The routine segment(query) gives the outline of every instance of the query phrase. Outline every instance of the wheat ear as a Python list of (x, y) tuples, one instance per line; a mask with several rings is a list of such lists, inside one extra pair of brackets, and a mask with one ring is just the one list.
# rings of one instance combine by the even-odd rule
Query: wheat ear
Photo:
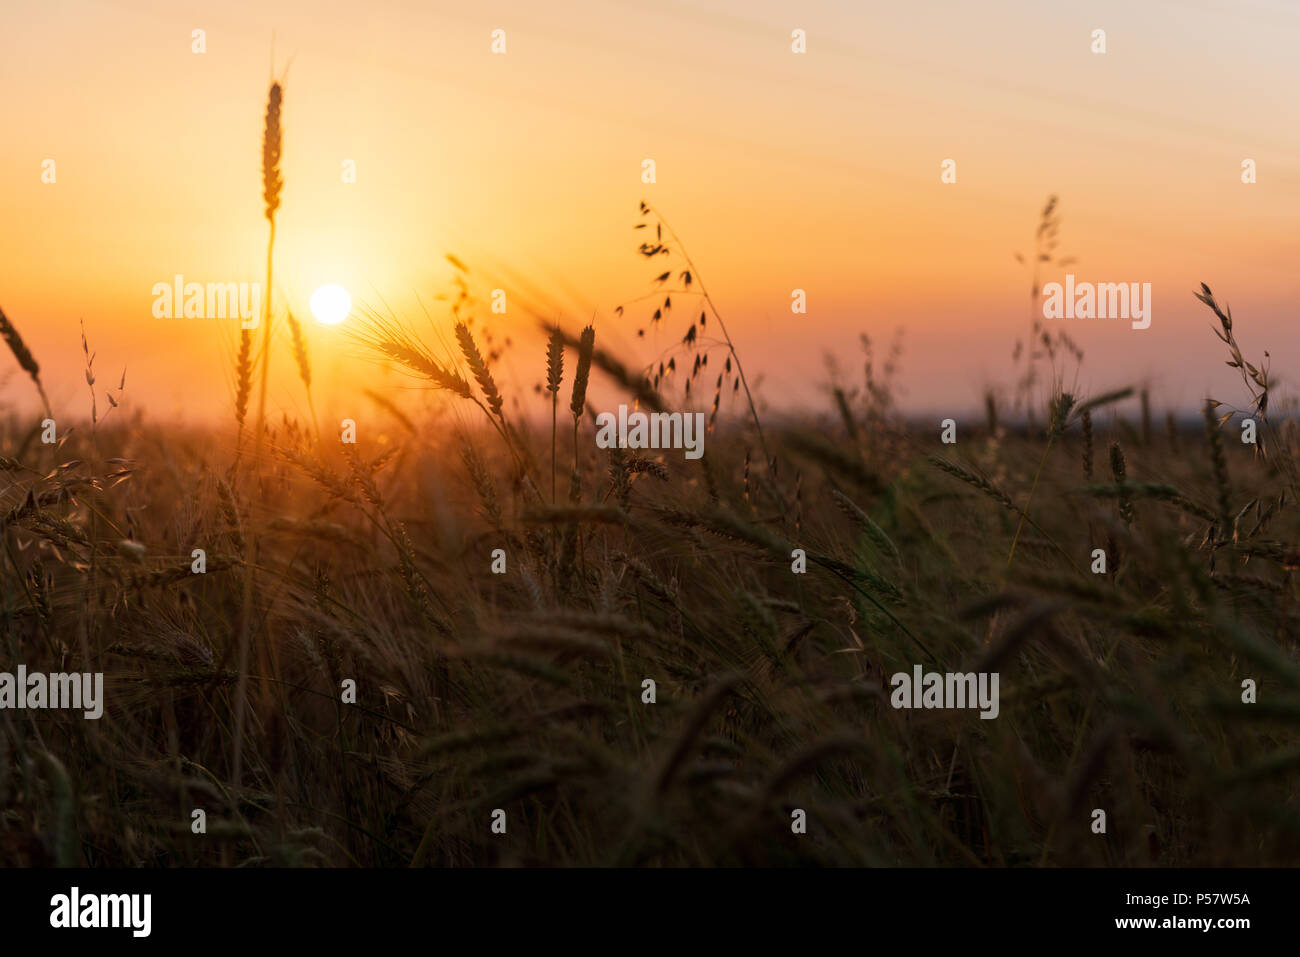
[(27, 373), (34, 383), (39, 393), (47, 415), (51, 414), (50, 405), (39, 375), (39, 366), (16, 328), (0, 309), (0, 337), (2, 337), (22, 369)]

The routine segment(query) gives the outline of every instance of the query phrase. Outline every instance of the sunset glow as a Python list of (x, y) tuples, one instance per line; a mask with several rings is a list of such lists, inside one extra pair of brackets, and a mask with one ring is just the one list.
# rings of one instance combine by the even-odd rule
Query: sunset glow
[[(1188, 5), (1172, 24), (1163, 5), (1002, 3), (999, 15), (964, 3), (885, 8), (706, 3), (655, 10), (579, 1), (556, 13), (510, 0), (487, 22), (464, 10), (297, 0), (214, 8), (200, 2), (101, 4), (77, 1), (7, 10), (0, 43), (6, 87), (6, 148), (0, 156), (0, 300), (47, 366), (52, 396), (72, 397), (80, 386), (76, 339), (82, 318), (106, 355), (132, 360), (135, 395), (155, 415), (224, 416), (231, 400), (226, 373), (216, 364), (197, 380), (178, 356), (234, 355), (237, 326), (152, 316), (150, 289), (161, 280), (258, 282), (266, 257), (258, 148), (273, 36), (276, 76), (285, 69), (283, 191), (277, 226), (273, 308), (306, 311), (312, 290), (336, 282), (357, 304), (448, 327), (455, 253), (485, 304), (501, 288), (510, 308), (489, 318), (522, 348), (537, 335), (523, 304), (575, 324), (596, 316), (603, 343), (635, 363), (655, 362), (686, 330), (614, 308), (647, 292), (632, 227), (639, 200), (651, 200), (681, 237), (766, 394), (818, 405), (825, 354), (853, 355), (861, 332), (882, 341), (902, 332), (901, 382), (911, 409), (978, 408), (983, 387), (1008, 376), (1014, 341), (1025, 332), (1029, 279), (1012, 255), (1030, 245), (1044, 198), (1060, 195), (1061, 242), (1081, 282), (1133, 277), (1152, 283), (1155, 321), (1142, 333), (1087, 321), (1066, 326), (1089, 358), (1086, 385), (1097, 389), (1142, 377), (1171, 402), (1192, 402), (1232, 370), (1209, 371), (1212, 349), (1191, 291), (1208, 279), (1276, 352), (1293, 343), (1300, 251), (1300, 121), (1277, 91), (1295, 89), (1300, 73), (1292, 46), (1300, 11), (1276, 4), (1269, 15), (1290, 25), (1263, 30), (1254, 6)], [(352, 376), (336, 346), (312, 338), (334, 375)], [(1089, 32), (1100, 23), (1110, 32), (1106, 56), (1089, 52)], [(493, 55), (491, 29), (508, 25), (508, 54)], [(790, 54), (791, 27), (807, 31), (807, 55)], [(791, 314), (791, 289), (807, 291), (807, 313)], [(1242, 185), (1241, 162), (1258, 163), (1258, 183)], [(940, 182), (943, 160), (956, 161), (956, 183)], [(41, 182), (44, 159), (57, 163), (57, 182)], [(194, 29), (205, 29), (206, 53), (192, 53)], [(641, 181), (644, 159), (656, 161), (655, 183)], [(1205, 64), (1233, 62), (1230, 77)]]

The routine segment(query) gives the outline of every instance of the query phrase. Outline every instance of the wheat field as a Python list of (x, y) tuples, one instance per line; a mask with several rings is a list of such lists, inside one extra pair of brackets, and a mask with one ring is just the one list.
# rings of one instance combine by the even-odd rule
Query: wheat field
[[(641, 203), (637, 224), (664, 322), (675, 296), (697, 312), (670, 358), (643, 368), (602, 348), (599, 324), (539, 318), (535, 397), (508, 395), (471, 300), (453, 301), (444, 343), (419, 336), (402, 317), (369, 313), (354, 324), (354, 346), (464, 413), (453, 428), (416, 421), (399, 394), (374, 395), (373, 413), (398, 440), (382, 445), (315, 417), (311, 356), (297, 316), (266, 299), (262, 331), (239, 334), (227, 424), (183, 428), (117, 409), (127, 382), (100, 382), (83, 332), (89, 412), (50, 440), (41, 424), (11, 413), (3, 425), (2, 670), (104, 673), (104, 717), (88, 721), (77, 711), (0, 710), (0, 861), (9, 866), (914, 865), (1000, 866), (1289, 864), (1300, 850), (1300, 695), (1296, 420), (1270, 406), (1273, 377), (1245, 356), (1230, 312), (1206, 286), (1197, 292), (1241, 381), (1241, 393), (1153, 420), (1147, 391), (1073, 395), (1061, 371), (1084, 360), (1068, 338), (1033, 324), (1007, 392), (988, 395), (986, 416), (943, 426), (906, 417), (891, 383), (902, 354), (863, 335), (860, 372), (827, 374), (825, 413), (782, 413), (781, 396), (755, 396), (723, 317), (681, 242), (656, 209)], [(709, 423), (705, 454), (596, 447), (595, 380), (643, 410), (700, 409)], [(1000, 674), (1000, 713), (893, 708), (889, 679), (916, 667)], [(269, 94), (262, 145), (269, 290), (280, 192), (280, 83)], [(265, 398), (272, 350), (291, 354), (311, 415), (277, 417)], [(39, 359), (23, 342), (20, 318), (0, 315), (0, 335), (48, 412)], [(1259, 425), (1257, 444), (1238, 441), (1243, 415)]]
[[(0, 860), (11, 865), (695, 865), (699, 864), (1206, 865), (1285, 863), (1297, 853), (1297, 523), (1293, 501), (1295, 423), (1283, 419), (1261, 455), (1207, 408), (1201, 428), (1171, 417), (1162, 431), (1059, 394), (1037, 428), (962, 422), (956, 445), (897, 415), (886, 381), (837, 386), (824, 418), (764, 422), (765, 459), (752, 419), (718, 419), (702, 460), (594, 447), (586, 380), (618, 365), (599, 351), (597, 334), (554, 331), (539, 365), (552, 428), (503, 415), (500, 391), (468, 325), (456, 328), (461, 357), (442, 362), (397, 324), (372, 324), (370, 342), (456, 403), (479, 403), (478, 426), (432, 441), (407, 419), (407, 441), (382, 449), (347, 443), (289, 418), (265, 427), (261, 450), (232, 463), (214, 436), (123, 417), (72, 431), (52, 446), (15, 418), (4, 424), (4, 659), (32, 670), (105, 672), (105, 716), (7, 710), (1, 715)], [(914, 666), (1001, 673), (1002, 713), (992, 722), (967, 711), (906, 711), (890, 707), (888, 677)], [(35, 382), (40, 368), (7, 318), (5, 340)], [(671, 404), (650, 377), (624, 383), (647, 400)], [(1094, 808), (1108, 812), (1106, 835), (1088, 827)], [(1093, 548), (1106, 550), (1107, 572), (1092, 572)], [(1243, 680), (1257, 683), (1258, 702), (1242, 703)], [(193, 811), (205, 811), (206, 833), (193, 833)]]

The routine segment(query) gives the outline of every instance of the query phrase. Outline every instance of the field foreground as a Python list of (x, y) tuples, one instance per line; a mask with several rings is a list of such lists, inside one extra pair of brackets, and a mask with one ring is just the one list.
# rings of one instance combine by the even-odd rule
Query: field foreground
[[(52, 447), (11, 423), (4, 441), (3, 671), (104, 672), (104, 716), (88, 721), (80, 711), (0, 709), (0, 862), (9, 865), (471, 865), (476, 864), (1289, 865), (1300, 852), (1296, 574), (1300, 528), (1278, 447), (1263, 459), (1230, 426), (1152, 433), (1104, 412), (1062, 415), (1024, 435), (990, 424), (961, 425), (954, 445), (839, 397), (835, 420), (766, 424), (767, 463), (752, 431), (719, 424), (702, 459), (594, 448), (590, 417), (559, 427), (557, 502), (552, 505), (550, 436), (515, 427), (442, 436), (437, 447), (390, 420), (401, 440), (343, 445), (286, 421), (232, 471), (229, 438), (128, 422), (75, 429)], [(889, 677), (912, 669), (1000, 674), (1000, 711), (894, 709)]]

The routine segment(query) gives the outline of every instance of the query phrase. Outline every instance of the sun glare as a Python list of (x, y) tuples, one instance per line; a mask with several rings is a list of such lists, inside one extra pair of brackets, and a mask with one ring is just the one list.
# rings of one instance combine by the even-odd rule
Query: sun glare
[(334, 325), (343, 321), (351, 311), (351, 300), (347, 291), (339, 285), (329, 284), (317, 288), (310, 298), (310, 311), (318, 322), (328, 325)]

